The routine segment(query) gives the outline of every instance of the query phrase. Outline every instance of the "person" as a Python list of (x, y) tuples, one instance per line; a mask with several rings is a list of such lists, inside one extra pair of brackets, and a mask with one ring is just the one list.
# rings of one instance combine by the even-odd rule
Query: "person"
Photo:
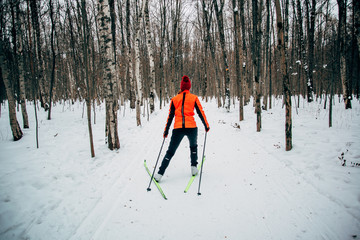
[(174, 97), (171, 100), (169, 112), (164, 132), (162, 137), (167, 138), (170, 127), (175, 116), (174, 127), (168, 149), (159, 168), (158, 173), (154, 175), (155, 180), (159, 182), (164, 174), (169, 164), (184, 136), (188, 138), (190, 147), (191, 173), (194, 177), (198, 172), (197, 165), (198, 153), (197, 151), (198, 147), (197, 142), (198, 128), (197, 128), (194, 116), (195, 115), (194, 110), (195, 109), (205, 127), (207, 133), (210, 129), (208, 122), (202, 107), (198, 98), (196, 95), (190, 93), (191, 82), (188, 76), (184, 74), (180, 86), (180, 92)]

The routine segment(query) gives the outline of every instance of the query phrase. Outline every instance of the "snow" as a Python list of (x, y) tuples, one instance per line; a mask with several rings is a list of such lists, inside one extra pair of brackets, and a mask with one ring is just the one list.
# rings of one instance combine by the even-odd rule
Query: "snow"
[[(28, 102), (30, 129), (23, 129), (24, 135), (20, 141), (13, 142), (9, 122), (7, 105), (1, 105), (0, 133), (0, 239), (147, 239), (335, 239), (360, 239), (360, 168), (353, 165), (360, 162), (360, 103), (356, 100), (352, 101), (353, 109), (347, 111), (341, 98), (335, 98), (333, 109), (333, 128), (328, 127), (328, 110), (323, 110), (323, 102), (301, 102), (298, 110), (293, 103), (293, 150), (285, 151), (284, 114), (281, 99), (273, 99), (273, 109), (262, 112), (262, 132), (256, 132), (256, 117), (251, 103), (244, 107), (245, 121), (238, 122), (238, 103), (228, 112), (223, 108), (217, 108), (217, 101), (202, 102), (211, 128), (207, 136), (201, 191), (202, 195), (198, 196), (198, 177), (194, 182), (187, 194), (183, 192), (190, 177), (190, 163), (188, 140), (184, 139), (171, 162), (160, 184), (169, 200), (164, 200), (153, 183), (151, 192), (146, 192), (150, 179), (142, 164), (145, 158), (152, 172), (161, 146), (163, 131), (168, 111), (168, 105), (152, 114), (149, 122), (146, 115), (142, 117), (142, 127), (136, 127), (135, 112), (128, 107), (121, 109), (118, 115), (121, 149), (110, 152), (105, 144), (104, 127), (104, 103), (96, 107), (96, 123), (93, 127), (96, 158), (91, 158), (86, 117), (83, 117), (83, 103), (58, 103), (53, 109), (52, 120), (46, 120), (47, 113), (39, 109), (39, 132), (40, 148), (36, 149), (35, 134), (34, 107)], [(199, 129), (198, 145), (199, 159), (202, 154), (205, 131), (197, 117)], [(168, 135), (160, 159), (164, 156), (171, 134)], [(346, 166), (342, 166), (339, 158), (343, 152)], [(22, 125), (21, 113), (17, 112), (18, 121)]]

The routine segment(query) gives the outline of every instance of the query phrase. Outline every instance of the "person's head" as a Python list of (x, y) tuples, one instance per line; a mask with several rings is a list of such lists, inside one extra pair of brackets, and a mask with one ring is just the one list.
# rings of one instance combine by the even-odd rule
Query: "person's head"
[(181, 85), (180, 87), (181, 91), (190, 90), (191, 86), (191, 83), (189, 77), (186, 75), (185, 74), (182, 78)]

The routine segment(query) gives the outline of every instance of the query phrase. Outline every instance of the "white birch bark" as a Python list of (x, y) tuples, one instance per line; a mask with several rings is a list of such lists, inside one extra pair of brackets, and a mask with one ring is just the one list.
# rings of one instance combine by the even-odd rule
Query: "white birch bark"
[(154, 112), (155, 109), (154, 100), (155, 99), (157, 98), (155, 88), (155, 67), (153, 53), (154, 52), (151, 43), (150, 21), (149, 18), (149, 8), (148, 4), (149, 0), (144, 0), (143, 13), (144, 18), (145, 22), (146, 36), (146, 43), (148, 51), (149, 62), (150, 70), (150, 102), (149, 100), (150, 106), (150, 113)]
[(102, 62), (104, 70), (104, 87), (105, 91), (106, 111), (107, 124), (108, 132), (107, 134), (108, 146), (110, 150), (119, 149), (120, 147), (117, 126), (117, 111), (119, 106), (118, 103), (118, 89), (115, 71), (115, 63), (112, 44), (111, 29), (111, 20), (110, 15), (109, 0), (98, 0), (98, 11), (99, 15), (98, 17), (100, 36), (100, 48), (102, 56)]
[(135, 31), (136, 29), (135, 46), (134, 48), (135, 52), (135, 69), (136, 89), (136, 114), (137, 126), (141, 126), (141, 111), (140, 107), (142, 98), (142, 89), (141, 74), (140, 69), (141, 65), (140, 60), (140, 27), (140, 23), (142, 19), (142, 14), (144, 10), (145, 0), (143, 2), (142, 9), (140, 12), (140, 16), (138, 16), (138, 21), (136, 24)]

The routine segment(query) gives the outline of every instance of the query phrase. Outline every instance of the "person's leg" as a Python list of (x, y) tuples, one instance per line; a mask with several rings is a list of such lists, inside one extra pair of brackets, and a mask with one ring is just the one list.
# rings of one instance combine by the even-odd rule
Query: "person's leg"
[(198, 147), (197, 142), (198, 128), (190, 128), (192, 129), (187, 129), (187, 136), (189, 140), (190, 150), (191, 166), (195, 166), (196, 167), (198, 163), (197, 161), (198, 159), (198, 155), (197, 151)]
[(175, 153), (180, 143), (184, 136), (182, 129), (174, 129), (172, 133), (172, 135), (168, 149), (165, 156), (159, 169), (158, 174), (163, 175), (165, 171), (168, 166), (171, 159)]

